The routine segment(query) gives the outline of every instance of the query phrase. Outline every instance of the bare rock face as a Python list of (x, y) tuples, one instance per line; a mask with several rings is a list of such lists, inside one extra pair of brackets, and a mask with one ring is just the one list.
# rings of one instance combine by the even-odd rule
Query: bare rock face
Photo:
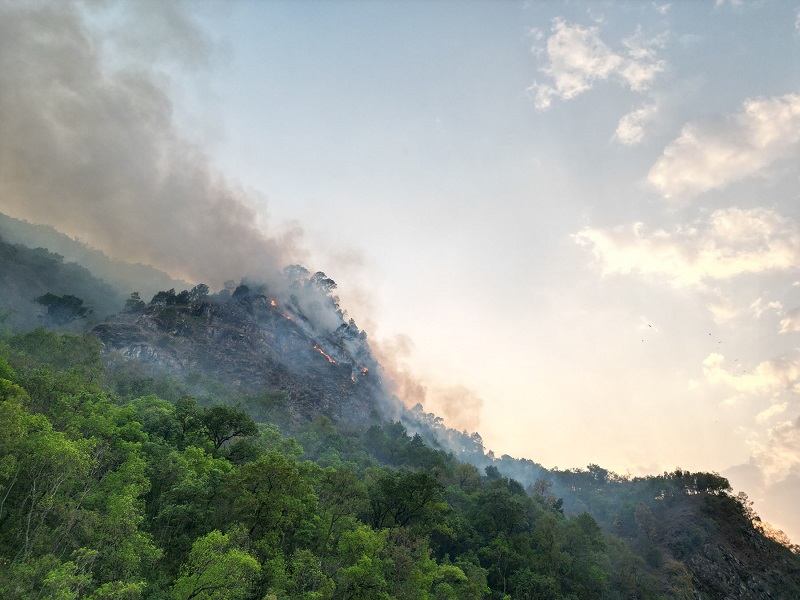
[(207, 373), (223, 383), (252, 391), (283, 391), (288, 393), (292, 412), (299, 418), (311, 418), (323, 414), (338, 420), (365, 421), (373, 411), (386, 416), (391, 402), (378, 377), (379, 369), (371, 355), (364, 336), (354, 326), (343, 322), (333, 331), (316, 327), (302, 315), (288, 307), (280, 307), (264, 295), (249, 295), (235, 300), (206, 298), (199, 301), (168, 305), (152, 304), (139, 311), (121, 314), (94, 328), (92, 333), (100, 339), (106, 350), (182, 378), (198, 373)]
[(771, 600), (800, 598), (800, 563), (794, 555), (778, 543), (766, 537), (755, 529), (730, 496), (697, 494), (684, 496), (668, 510), (658, 516), (658, 531), (665, 550), (681, 561), (691, 575), (694, 598), (699, 600), (730, 599), (752, 599)]

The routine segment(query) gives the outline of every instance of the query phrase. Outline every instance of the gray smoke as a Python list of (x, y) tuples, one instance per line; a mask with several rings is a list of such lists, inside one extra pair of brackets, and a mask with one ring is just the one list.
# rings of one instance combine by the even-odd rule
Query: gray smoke
[[(301, 234), (297, 229), (282, 236), (263, 232), (249, 196), (224, 179), (202, 148), (186, 139), (176, 123), (166, 75), (159, 64), (200, 70), (212, 62), (213, 44), (191, 17), (195, 5), (178, 2), (40, 2), (0, 0), (0, 212), (35, 223), (48, 225), (117, 259), (154, 266), (175, 278), (221, 288), (224, 281), (249, 277), (293, 294), (298, 309), (321, 331), (330, 332), (342, 323), (342, 316), (305, 287), (288, 285), (280, 275), (283, 266), (303, 257), (296, 243)], [(482, 401), (467, 389), (428, 390), (403, 363), (410, 341), (397, 338), (377, 352), (388, 377), (390, 390), (410, 407), (419, 402), (441, 411), (457, 428), (477, 429)]]
[[(224, 280), (249, 275), (273, 282), (282, 265), (296, 260), (295, 233), (282, 239), (266, 234), (256, 224), (258, 218), (246, 195), (225, 180), (202, 149), (183, 138), (174, 121), (171, 102), (163, 86), (164, 74), (139, 62), (108, 58), (109, 43), (87, 24), (86, 7), (70, 2), (47, 3), (0, 1), (0, 211), (18, 218), (50, 225), (97, 248), (112, 257), (156, 266), (177, 278), (219, 286)], [(161, 45), (158, 53), (174, 53), (172, 59), (199, 62), (206, 49), (202, 34), (170, 2), (139, 4), (161, 16), (151, 16), (142, 31), (159, 24), (161, 37), (170, 37), (170, 43)], [(117, 49), (157, 46), (146, 35), (121, 36)]]
[(463, 386), (456, 386), (432, 388), (426, 385), (415, 375), (407, 364), (414, 345), (411, 339), (404, 335), (397, 335), (393, 338), (371, 343), (372, 352), (382, 367), (387, 379), (386, 384), (387, 391), (399, 398), (408, 409), (420, 405), (425, 411), (432, 412), (443, 417), (446, 425), (458, 431), (474, 432), (478, 430), (484, 401), (474, 392)]

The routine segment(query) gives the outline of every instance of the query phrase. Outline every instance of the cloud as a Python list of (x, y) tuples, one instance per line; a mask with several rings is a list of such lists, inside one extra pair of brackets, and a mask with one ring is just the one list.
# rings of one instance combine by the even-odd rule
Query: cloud
[(800, 94), (789, 94), (778, 97), (745, 100), (741, 113), (685, 125), (677, 139), (670, 143), (648, 173), (647, 180), (664, 198), (676, 201), (685, 201), (710, 190), (721, 189), (736, 181), (761, 174), (776, 161), (797, 155), (800, 144)]
[[(179, 278), (219, 286), (224, 280), (249, 275), (270, 279), (286, 263), (296, 259), (295, 235), (283, 237), (266, 234), (259, 226), (252, 199), (225, 180), (202, 149), (186, 141), (175, 124), (172, 105), (164, 87), (165, 73), (140, 61), (126, 61), (123, 54), (135, 35), (118, 46), (89, 28), (78, 3), (2, 3), (0, 11), (0, 210), (13, 216), (53, 226), (100, 249), (113, 257), (154, 265)], [(178, 16), (171, 2), (158, 29), (173, 36), (152, 57), (168, 54), (175, 60), (187, 60), (196, 66), (204, 64), (202, 36), (192, 26), (191, 11)]]
[(765, 361), (760, 363), (748, 372), (733, 372), (724, 368), (725, 357), (718, 353), (711, 353), (703, 362), (703, 371), (707, 381), (713, 384), (722, 384), (739, 393), (744, 397), (776, 398), (786, 393), (795, 396), (800, 393), (800, 360), (784, 358)]
[(766, 483), (770, 484), (785, 479), (795, 467), (800, 466), (800, 418), (793, 421), (785, 421), (768, 430), (766, 444), (754, 444), (753, 458), (763, 472)]
[[(763, 521), (769, 522), (786, 532), (796, 544), (800, 538), (800, 512), (790, 508), (800, 505), (800, 464), (788, 468), (788, 474), (782, 478), (778, 478), (773, 470), (768, 481), (760, 461), (762, 455), (751, 457), (750, 462), (725, 470), (722, 474), (728, 478), (735, 489), (745, 491), (751, 500), (755, 501), (755, 508)], [(779, 471), (787, 472), (787, 467), (781, 467)]]
[(781, 403), (777, 403), (770, 406), (766, 409), (760, 412), (754, 419), (759, 423), (766, 423), (775, 416), (781, 414), (787, 410), (788, 406), (788, 402), (783, 402)]
[(737, 317), (741, 312), (737, 306), (732, 302), (730, 298), (725, 297), (717, 293), (708, 303), (708, 308), (712, 315), (714, 322), (719, 324), (727, 322)]
[(657, 113), (657, 106), (654, 104), (647, 104), (623, 116), (620, 120), (616, 130), (614, 136), (620, 143), (627, 145), (634, 145), (640, 143), (644, 137), (646, 124), (653, 120)]
[(672, 3), (668, 3), (660, 4), (653, 2), (653, 6), (655, 7), (657, 12), (662, 15), (666, 15), (669, 11), (672, 5)]
[(750, 305), (750, 309), (755, 313), (756, 317), (760, 318), (764, 312), (768, 310), (773, 311), (777, 314), (781, 314), (783, 311), (783, 305), (778, 301), (766, 301), (762, 298), (758, 298)]
[(794, 269), (800, 262), (800, 229), (795, 221), (763, 208), (750, 209), (728, 208), (714, 211), (708, 218), (668, 231), (661, 229), (650, 231), (641, 223), (606, 229), (586, 227), (573, 236), (577, 243), (591, 250), (604, 275), (615, 274), (632, 274), (660, 279), (677, 288), (702, 285), (710, 281), (728, 280), (743, 274)]
[(548, 62), (539, 70), (550, 79), (548, 83), (534, 83), (529, 89), (538, 110), (547, 110), (551, 106), (553, 98), (570, 100), (587, 91), (598, 81), (614, 78), (633, 91), (641, 92), (648, 89), (656, 75), (664, 69), (664, 62), (656, 57), (655, 48), (663, 45), (663, 36), (652, 39), (646, 39), (639, 28), (633, 36), (623, 41), (625, 49), (622, 54), (615, 52), (604, 43), (600, 36), (598, 27), (584, 27), (569, 24), (562, 19), (555, 19), (545, 48), (534, 46), (534, 54), (545, 56)]
[(800, 307), (799, 307), (785, 313), (784, 317), (780, 322), (780, 328), (779, 332), (783, 334), (786, 333), (796, 332), (800, 331)]

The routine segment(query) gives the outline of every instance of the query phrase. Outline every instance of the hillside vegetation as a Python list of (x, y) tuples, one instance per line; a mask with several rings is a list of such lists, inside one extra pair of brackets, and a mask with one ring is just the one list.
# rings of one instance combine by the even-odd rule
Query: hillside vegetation
[[(24, 598), (481, 599), (800, 598), (800, 559), (789, 542), (760, 523), (745, 495), (732, 496), (728, 481), (714, 473), (673, 472), (638, 478), (623, 477), (591, 464), (587, 469), (549, 470), (532, 461), (487, 453), (479, 434), (453, 431), (437, 416), (399, 406), (370, 352), (365, 334), (339, 309), (332, 280), (296, 267), (286, 288), (273, 290), (248, 282), (212, 295), (206, 286), (158, 292), (149, 302), (132, 293), (120, 314), (97, 323), (77, 317), (70, 325), (92, 333), (76, 334), (18, 327), (0, 336), (0, 598)], [(11, 246), (10, 263), (33, 256), (51, 269), (33, 293), (64, 297), (46, 286), (72, 268), (46, 252)], [(9, 281), (27, 269), (4, 273)], [(88, 289), (69, 289), (84, 298)]]
[[(482, 472), (441, 449), (432, 449), (398, 422), (339, 427), (324, 415), (297, 427), (281, 394), (227, 398), (231, 405), (185, 395), (180, 381), (137, 376), (132, 370), (105, 367), (97, 339), (37, 330), (4, 338), (0, 365), (1, 483), (0, 524), (0, 595), (9, 598), (237, 598), (692, 598), (696, 590), (706, 597), (798, 597), (798, 558), (752, 529), (741, 501), (726, 494), (727, 481), (708, 474), (683, 474), (625, 483), (640, 500), (629, 515), (624, 508), (616, 517), (620, 538), (606, 531), (587, 513), (565, 515), (563, 502), (551, 495), (547, 480), (527, 489), (492, 466)], [(767, 572), (743, 574), (755, 583), (740, 596), (730, 594), (741, 582), (698, 578), (686, 561), (706, 560), (705, 568), (714, 568), (714, 554), (754, 554)], [(256, 405), (271, 420), (256, 424), (243, 407)], [(119, 393), (121, 389), (138, 389), (149, 394)]]

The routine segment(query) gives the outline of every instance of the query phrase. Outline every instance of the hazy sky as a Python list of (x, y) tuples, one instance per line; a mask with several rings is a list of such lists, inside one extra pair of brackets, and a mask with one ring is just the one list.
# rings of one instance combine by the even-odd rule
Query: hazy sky
[[(144, 206), (143, 222), (181, 198), (170, 226), (189, 228), (213, 250), (217, 241), (214, 224), (226, 205), (213, 199), (221, 178), (239, 208), (225, 230), (255, 239), (235, 255), (257, 264), (261, 230), (271, 261), (290, 256), (336, 279), (343, 304), (398, 373), (415, 379), (406, 399), (448, 417), (453, 426), (480, 430), (489, 449), (563, 468), (597, 463), (622, 473), (645, 474), (676, 468), (719, 471), (756, 500), (760, 514), (800, 540), (800, 160), (800, 2), (732, 1), (672, 2), (290, 2), (126, 4), (88, 15), (93, 27), (112, 35), (91, 37), (82, 58), (107, 83), (112, 72), (147, 73), (149, 109), (161, 115), (137, 136), (137, 166), (158, 130), (169, 130), (170, 144), (157, 146), (159, 160), (136, 168), (141, 181), (190, 153), (193, 159), (173, 185), (130, 201), (130, 207)], [(60, 226), (51, 209), (34, 212), (24, 194), (50, 194), (59, 185), (55, 175), (49, 188), (16, 185), (17, 205), (6, 200), (6, 213)], [(192, 272), (158, 257), (171, 249), (154, 239), (152, 252), (136, 256), (183, 276), (215, 276), (201, 256)], [(92, 242), (97, 230), (77, 222), (61, 228)], [(95, 192), (98, 199), (129, 183), (112, 180)], [(114, 227), (95, 244), (114, 254)], [(199, 192), (193, 187), (198, 168), (204, 182)], [(127, 253), (138, 238), (133, 226)]]

